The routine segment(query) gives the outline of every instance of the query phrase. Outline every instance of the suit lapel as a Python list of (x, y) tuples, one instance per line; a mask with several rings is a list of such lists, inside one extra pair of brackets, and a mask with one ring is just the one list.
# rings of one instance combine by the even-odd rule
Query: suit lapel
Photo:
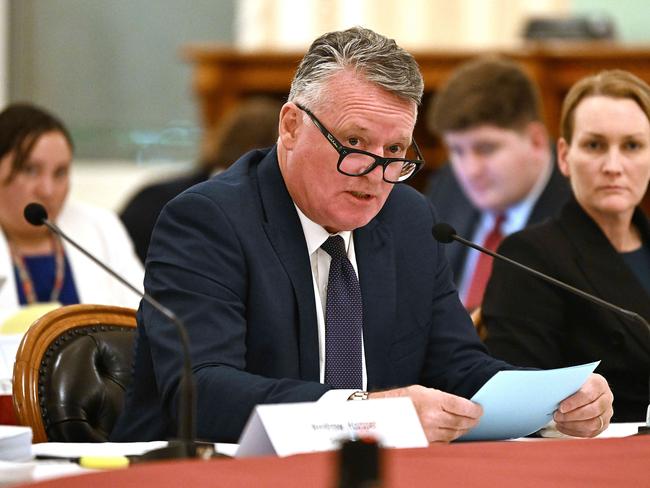
[(293, 286), (299, 317), (298, 331), (300, 374), (301, 379), (312, 381), (319, 381), (319, 371), (318, 330), (310, 262), (306, 244), (300, 221), (279, 169), (275, 148), (259, 163), (257, 180), (264, 219), (264, 229)]
[[(595, 291), (595, 295), (620, 307), (636, 312), (645, 317), (650, 317), (650, 301), (648, 295), (641, 285), (635, 286), (625, 286), (626, 283), (634, 283), (638, 281), (618, 252), (614, 249), (600, 229), (582, 210), (574, 200), (564, 210), (562, 216), (562, 222), (566, 234), (576, 250), (574, 259), (588, 282)], [(611, 312), (613, 317), (635, 338), (644, 349), (650, 352), (650, 331), (640, 323), (615, 312)], [(641, 230), (644, 235), (644, 242), (650, 242), (650, 234), (645, 224)], [(635, 222), (644, 216), (637, 210), (635, 217)]]
[(387, 378), (389, 374), (389, 364), (388, 360), (391, 342), (391, 328), (396, 320), (396, 302), (397, 296), (394, 242), (390, 231), (374, 220), (365, 227), (354, 231), (355, 252), (359, 273), (359, 277), (363, 301), (363, 332), (368, 384), (368, 388), (372, 389), (377, 383), (377, 378)]

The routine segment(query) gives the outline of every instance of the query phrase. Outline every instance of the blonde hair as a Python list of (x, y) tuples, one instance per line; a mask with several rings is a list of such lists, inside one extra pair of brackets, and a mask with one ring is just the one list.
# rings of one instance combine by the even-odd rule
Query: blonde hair
[(594, 75), (583, 78), (573, 85), (563, 101), (560, 124), (560, 135), (567, 143), (571, 144), (574, 128), (575, 111), (582, 100), (592, 96), (603, 96), (621, 99), (630, 99), (636, 102), (650, 121), (650, 87), (642, 80), (636, 76), (624, 70), (607, 70)]

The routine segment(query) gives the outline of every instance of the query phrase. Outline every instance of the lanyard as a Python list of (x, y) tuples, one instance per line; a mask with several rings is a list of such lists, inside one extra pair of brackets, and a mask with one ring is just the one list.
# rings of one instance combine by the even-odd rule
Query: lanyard
[[(38, 301), (36, 295), (33, 281), (27, 267), (23, 256), (10, 244), (10, 249), (13, 262), (17, 269), (21, 287), (26, 300), (29, 305)], [(51, 235), (55, 261), (55, 275), (50, 296), (50, 302), (57, 302), (59, 298), (63, 286), (65, 275), (65, 268), (63, 247), (59, 239)]]

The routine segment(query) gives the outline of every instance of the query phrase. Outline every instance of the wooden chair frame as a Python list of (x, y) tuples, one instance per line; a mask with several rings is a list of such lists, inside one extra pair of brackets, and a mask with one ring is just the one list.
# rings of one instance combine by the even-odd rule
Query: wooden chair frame
[(32, 427), (33, 433), (33, 443), (48, 442), (41, 411), (39, 393), (39, 371), (43, 357), (49, 346), (64, 334), (73, 329), (109, 325), (131, 327), (136, 328), (135, 310), (116, 306), (80, 304), (65, 306), (50, 312), (35, 321), (30, 327), (21, 341), (16, 357), (13, 376), (13, 406), (18, 424)]
[(482, 313), (482, 307), (478, 307), (472, 311), (470, 315), (471, 319), (476, 330), (481, 340), (484, 341), (487, 337), (487, 329), (483, 320)]

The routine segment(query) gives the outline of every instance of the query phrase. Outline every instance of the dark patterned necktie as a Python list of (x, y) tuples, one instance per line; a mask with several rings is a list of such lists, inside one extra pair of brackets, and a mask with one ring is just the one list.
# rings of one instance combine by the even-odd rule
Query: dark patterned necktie
[(355, 271), (346, 254), (344, 241), (341, 236), (330, 236), (321, 247), (331, 256), (327, 293), (325, 321), (325, 382), (336, 389), (362, 389), (362, 326), (363, 322), (362, 301), (360, 287)]

